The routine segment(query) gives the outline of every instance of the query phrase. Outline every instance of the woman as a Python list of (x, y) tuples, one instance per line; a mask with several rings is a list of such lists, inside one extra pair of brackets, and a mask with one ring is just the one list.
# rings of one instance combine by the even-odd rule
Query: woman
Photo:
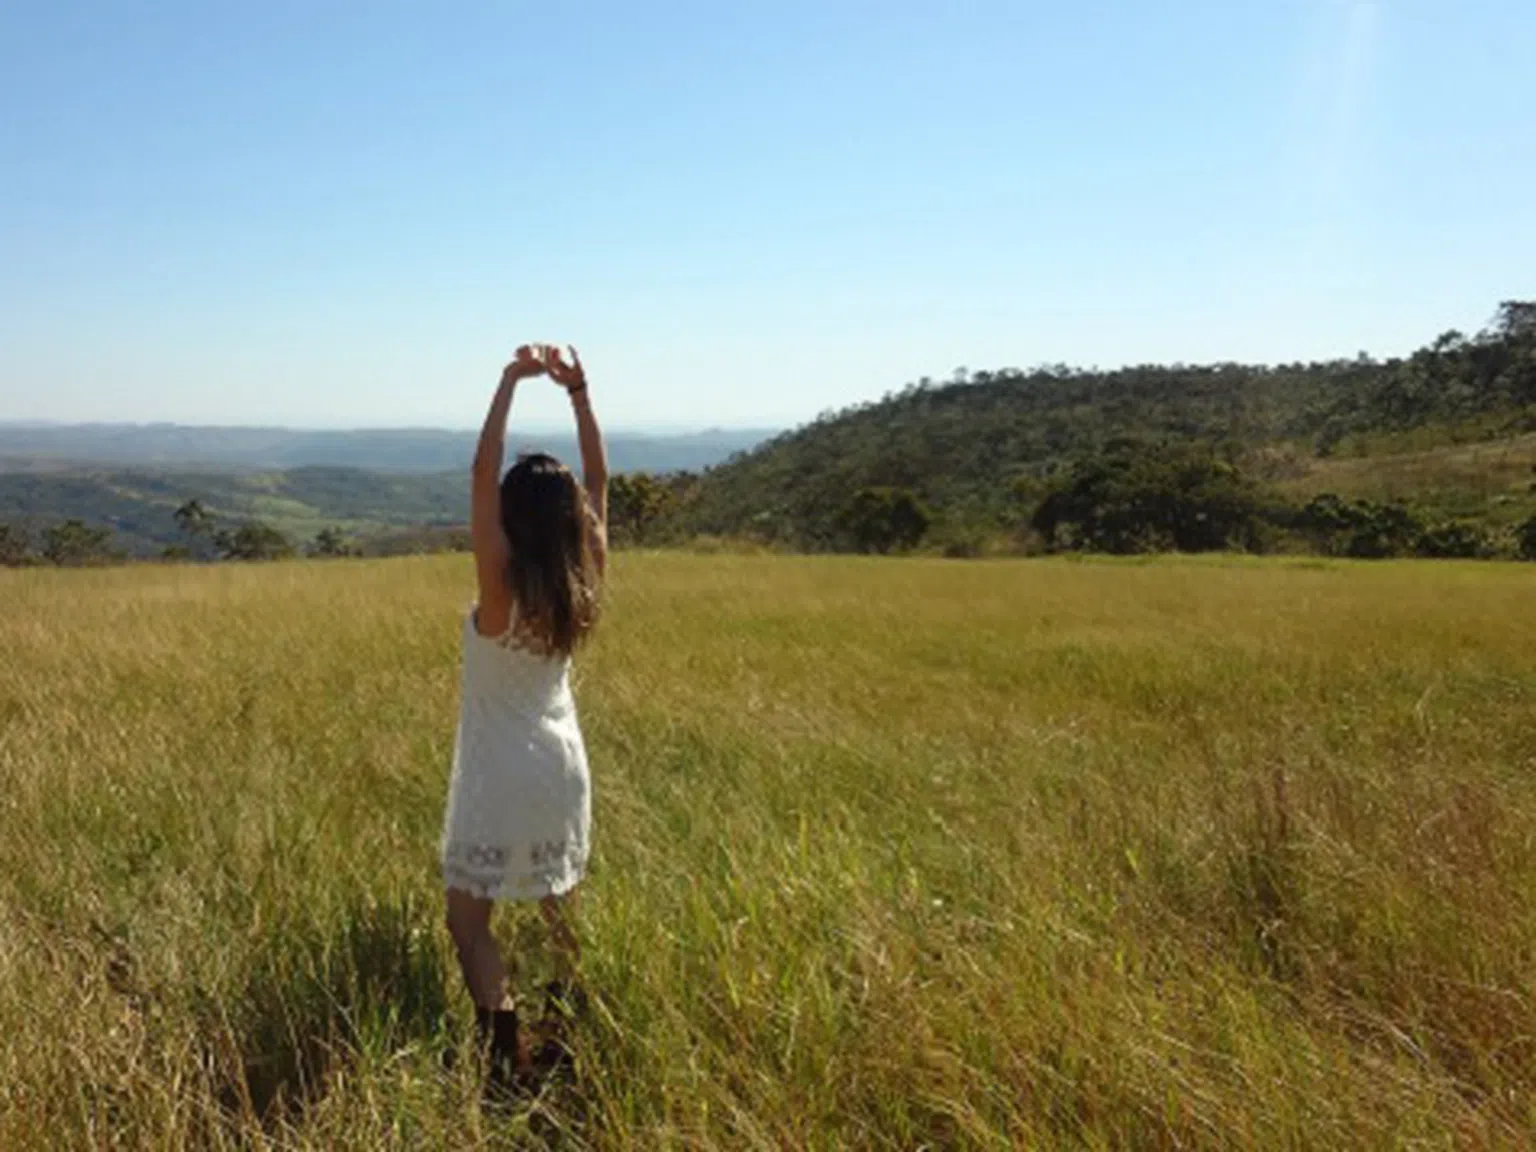
[[(447, 922), (476, 1012), (481, 1045), (489, 1046), (493, 1084), (520, 1085), (570, 1055), (559, 1038), (560, 1023), (570, 1011), (579, 946), (568, 917), (589, 856), (590, 788), (586, 754), (569, 684), (570, 659), (597, 619), (599, 584), (606, 562), (607, 472), (604, 445), (592, 410), (584, 370), (573, 347), (568, 361), (548, 345), (521, 347), (503, 373), (482, 430), (472, 472), (471, 531), (478, 581), (478, 601), (464, 623), (461, 708), (442, 839), (442, 864), (447, 900)], [(494, 900), (538, 900), (554, 949), (557, 979), (549, 985), (536, 1045), (523, 1030), (490, 924)], [(526, 455), (501, 477), (506, 422), (517, 383), (546, 373), (567, 390), (574, 411), (582, 460), (582, 482), (550, 455)]]

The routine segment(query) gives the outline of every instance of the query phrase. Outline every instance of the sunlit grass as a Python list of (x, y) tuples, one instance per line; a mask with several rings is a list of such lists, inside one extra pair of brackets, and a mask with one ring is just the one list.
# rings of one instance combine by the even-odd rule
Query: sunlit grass
[(1448, 444), (1376, 455), (1304, 460), (1301, 473), (1279, 485), (1288, 496), (1302, 499), (1328, 491), (1348, 499), (1367, 499), (1381, 502), (1406, 501), (1438, 516), (1478, 518), (1492, 525), (1508, 526), (1536, 514), (1536, 434), (1459, 444)]
[[(483, 1113), (472, 1067), (442, 1059), (470, 1030), (440, 911), (435, 848), (456, 706), (458, 618), (471, 592), (468, 558), (0, 575), (0, 1148), (136, 1146), (379, 1148), (518, 1146), (533, 1130), (560, 1147), (634, 1148), (1523, 1145), (1536, 1113), (1536, 571), (1511, 565), (1211, 561), (970, 563), (623, 554), (601, 633), (580, 664), (578, 690), (594, 766), (596, 857), (583, 912), (594, 1005), (576, 1084), (551, 1094), (537, 1120)], [(533, 923), (508, 915), (501, 930), (510, 945), (537, 941)]]

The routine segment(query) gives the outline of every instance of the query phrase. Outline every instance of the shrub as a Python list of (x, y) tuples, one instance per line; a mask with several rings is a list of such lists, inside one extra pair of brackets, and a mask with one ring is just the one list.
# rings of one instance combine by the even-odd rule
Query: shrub
[(30, 542), (29, 535), (24, 526), (0, 523), (0, 566), (15, 567), (27, 564), (31, 559)]
[(69, 519), (44, 529), (41, 553), (47, 562), (55, 565), (71, 567), (105, 563), (116, 558), (110, 547), (111, 529), (103, 527), (89, 526), (79, 519)]
[(1260, 507), (1256, 488), (1233, 463), (1221, 458), (1208, 446), (1176, 443), (1150, 444), (1126, 440), (1074, 466), (1064, 479), (1052, 486), (1031, 517), (1031, 525), (1052, 547), (1124, 554), (1170, 550), (1199, 552), (1249, 546), (1257, 537)]
[(1332, 493), (1324, 493), (1314, 498), (1293, 516), (1292, 525), (1308, 538), (1317, 550), (1327, 555), (1361, 558), (1384, 558), (1415, 553), (1425, 534), (1424, 526), (1404, 507), (1398, 504), (1377, 504), (1367, 501), (1345, 502)]
[(223, 560), (263, 561), (291, 558), (295, 551), (292, 543), (281, 531), (263, 521), (249, 521), (238, 528), (235, 532), (221, 534), (218, 541)]
[(318, 532), (307, 548), (308, 556), (319, 558), (340, 558), (354, 555), (355, 551), (339, 528), (327, 527)]
[(1536, 516), (1532, 516), (1516, 528), (1516, 546), (1518, 555), (1523, 559), (1536, 561)]
[(1491, 545), (1485, 532), (1477, 525), (1459, 521), (1440, 524), (1425, 530), (1420, 537), (1417, 549), (1419, 555), (1434, 558), (1475, 558), (1490, 555)]
[(912, 492), (905, 489), (873, 487), (861, 489), (845, 506), (839, 518), (840, 527), (859, 552), (884, 554), (913, 548), (922, 540), (931, 522), (931, 516)]

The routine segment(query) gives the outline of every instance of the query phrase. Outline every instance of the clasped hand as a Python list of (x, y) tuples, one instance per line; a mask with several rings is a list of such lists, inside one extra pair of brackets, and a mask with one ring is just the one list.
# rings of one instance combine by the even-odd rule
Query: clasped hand
[(566, 360), (558, 347), (552, 344), (529, 344), (518, 347), (513, 362), (507, 365), (503, 375), (504, 380), (520, 380), (547, 374), (558, 384), (570, 391), (584, 387), (586, 383), (583, 366), (574, 346), (567, 346), (570, 359)]

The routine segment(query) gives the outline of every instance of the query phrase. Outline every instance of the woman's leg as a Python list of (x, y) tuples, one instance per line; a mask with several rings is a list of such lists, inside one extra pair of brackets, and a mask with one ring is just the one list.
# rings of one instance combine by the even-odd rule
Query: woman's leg
[(513, 1008), (513, 1002), (507, 991), (506, 971), (490, 928), (493, 905), (492, 900), (477, 898), (462, 890), (450, 888), (447, 892), (447, 925), (455, 945), (462, 973), (473, 1001), (478, 1009), (497, 1011)]
[(569, 918), (575, 914), (577, 903), (577, 892), (573, 889), (564, 896), (547, 896), (540, 901), (540, 908), (553, 945), (556, 978), (563, 983), (569, 983), (575, 980), (580, 957), (580, 944)]

